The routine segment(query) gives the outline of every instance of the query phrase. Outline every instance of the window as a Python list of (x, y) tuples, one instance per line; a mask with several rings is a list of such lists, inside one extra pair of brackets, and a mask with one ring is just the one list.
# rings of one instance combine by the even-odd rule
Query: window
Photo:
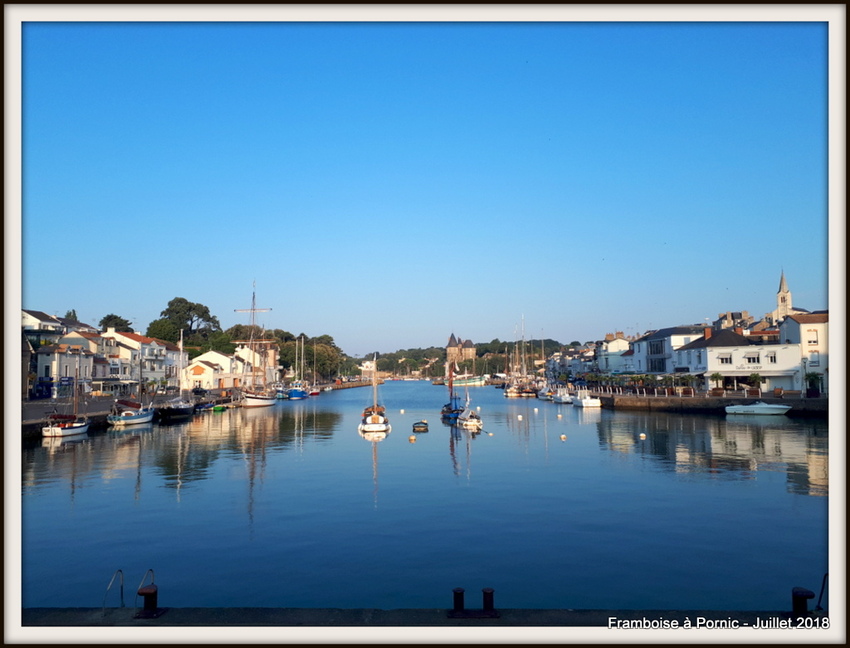
[(732, 364), (732, 360), (731, 353), (717, 353), (717, 357), (719, 364)]
[(776, 352), (768, 352), (766, 355), (766, 362), (774, 364), (778, 361), (777, 360)]
[(745, 356), (745, 362), (749, 364), (760, 364), (760, 357), (759, 353), (755, 352), (748, 352)]
[(818, 333), (816, 329), (810, 329), (806, 331), (807, 343), (811, 345), (818, 345)]
[(809, 355), (809, 360), (808, 365), (811, 367), (819, 366), (819, 352), (810, 352)]

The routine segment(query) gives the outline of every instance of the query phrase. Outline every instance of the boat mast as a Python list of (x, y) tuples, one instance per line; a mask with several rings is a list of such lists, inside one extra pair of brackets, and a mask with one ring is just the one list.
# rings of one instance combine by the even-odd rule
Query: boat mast
[[(254, 386), (254, 359), (257, 354), (256, 345), (254, 341), (255, 329), (255, 313), (260, 312), (267, 312), (271, 310), (270, 308), (260, 309), (256, 309), (255, 288), (256, 282), (254, 281), (252, 285), (252, 303), (250, 309), (234, 309), (234, 312), (251, 312), (251, 319), (249, 339), (249, 346), (251, 366), (251, 386)], [(263, 372), (265, 370), (265, 354), (263, 354), (261, 364)]]

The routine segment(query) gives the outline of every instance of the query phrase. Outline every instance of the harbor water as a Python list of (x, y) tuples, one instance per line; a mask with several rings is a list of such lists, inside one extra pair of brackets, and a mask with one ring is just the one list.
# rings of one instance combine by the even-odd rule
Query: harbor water
[[(25, 441), (22, 453), (21, 600), (26, 607), (118, 607), (118, 592), (106, 589), (117, 569), (125, 576), (127, 605), (149, 569), (154, 571), (161, 607), (450, 608), (453, 587), (472, 593), (493, 587), (497, 606), (506, 608), (766, 610), (788, 608), (792, 586), (804, 586), (818, 593), (828, 566), (828, 424), (825, 419), (694, 415), (586, 409), (533, 399), (509, 399), (492, 386), (467, 389), (485, 424), (480, 434), (454, 429), (440, 423), (440, 409), (448, 400), (447, 388), (420, 381), (390, 381), (379, 388), (393, 428), (385, 440), (373, 443), (357, 434), (360, 412), (371, 400), (370, 388), (338, 390), (300, 401), (278, 401), (273, 407), (202, 413), (185, 423), (110, 429), (83, 436)], [(430, 431), (413, 434), (412, 425), (426, 418)]]

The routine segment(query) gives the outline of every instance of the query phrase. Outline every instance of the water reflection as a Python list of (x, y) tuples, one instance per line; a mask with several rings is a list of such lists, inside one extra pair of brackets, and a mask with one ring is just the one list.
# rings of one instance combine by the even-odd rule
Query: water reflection
[(755, 479), (759, 471), (778, 471), (787, 473), (789, 492), (817, 496), (828, 496), (828, 436), (817, 422), (792, 421), (784, 417), (763, 417), (745, 416), (718, 418), (633, 413), (628, 416), (603, 417), (597, 424), (600, 445), (615, 453), (638, 454), (655, 461), (659, 469), (680, 472), (700, 472), (728, 479)]

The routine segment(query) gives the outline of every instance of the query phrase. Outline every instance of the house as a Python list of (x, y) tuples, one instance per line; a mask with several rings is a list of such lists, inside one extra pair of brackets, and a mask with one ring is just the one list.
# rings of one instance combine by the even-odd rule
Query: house
[(87, 393), (91, 391), (91, 383), (92, 369), (94, 362), (94, 354), (82, 345), (58, 344), (43, 344), (36, 351), (36, 363), (37, 369), (36, 386), (33, 390), (37, 396), (68, 397), (72, 395), (75, 383), (78, 388)]
[[(829, 393), (829, 320), (827, 311), (803, 314), (794, 314), (786, 317), (779, 326), (780, 338), (788, 344), (798, 344), (801, 348), (799, 357), (801, 382), (797, 389), (806, 389), (812, 382), (823, 393)], [(807, 379), (806, 374), (813, 374)]]
[[(674, 372), (695, 376), (702, 378), (704, 387), (715, 386), (736, 389), (742, 384), (747, 384), (750, 374), (760, 374), (762, 381), (760, 388), (764, 391), (779, 388), (786, 390), (799, 389), (800, 345), (791, 343), (779, 344), (761, 342), (757, 337), (745, 334), (741, 328), (734, 330), (705, 328), (703, 337), (679, 348), (674, 353)], [(722, 375), (721, 384), (715, 385), (714, 375)]]
[(626, 359), (623, 355), (630, 351), (630, 344), (622, 332), (619, 331), (614, 334), (606, 334), (606, 338), (597, 345), (596, 356), (596, 361), (597, 371), (604, 373), (623, 373), (626, 369)]
[(181, 384), (181, 389), (188, 389), (199, 387), (206, 389), (228, 389), (241, 386), (241, 382), (245, 374), (246, 362), (238, 355), (229, 355), (212, 350), (198, 356), (184, 369)]
[(100, 335), (104, 340), (104, 350), (110, 365), (110, 376), (115, 376), (131, 391), (142, 392), (152, 390), (165, 382), (166, 348), (165, 343), (133, 332), (117, 332), (113, 326)]
[(692, 326), (680, 326), (661, 329), (646, 334), (636, 340), (633, 344), (633, 352), (632, 364), (635, 372), (653, 374), (665, 374), (674, 372), (673, 357), (674, 351), (680, 347), (702, 337), (705, 326), (694, 325)]

